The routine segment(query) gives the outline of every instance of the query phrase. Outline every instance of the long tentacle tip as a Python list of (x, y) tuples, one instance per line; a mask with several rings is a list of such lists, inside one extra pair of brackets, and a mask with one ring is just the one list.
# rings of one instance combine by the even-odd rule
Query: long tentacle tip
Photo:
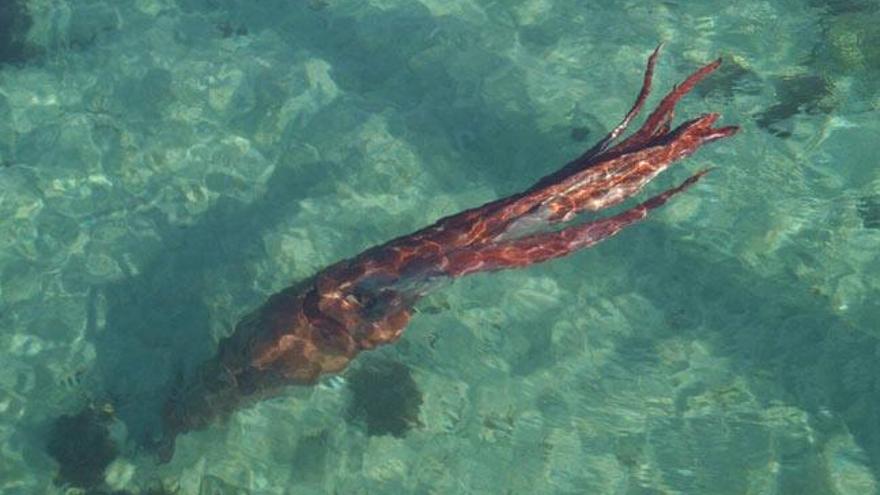
[(648, 210), (651, 210), (659, 207), (665, 204), (671, 197), (680, 193), (686, 190), (695, 184), (713, 169), (711, 167), (702, 170), (689, 177), (679, 185), (653, 197), (643, 202), (640, 206)]
[(658, 44), (653, 51), (651, 57), (656, 57), (661, 51), (665, 45), (665, 42), (662, 41), (658, 43)]
[(715, 170), (715, 167), (707, 167), (697, 172), (689, 177), (678, 186), (671, 190), (674, 195), (685, 190), (689, 188), (695, 184), (699, 181), (705, 176), (711, 172)]
[(720, 57), (707, 64), (708, 67), (711, 67), (710, 71), (713, 71), (722, 65), (723, 59), (724, 58)]
[(693, 175), (686, 179), (684, 183), (689, 186), (695, 183), (701, 179), (706, 175), (716, 169), (716, 167), (706, 167)]

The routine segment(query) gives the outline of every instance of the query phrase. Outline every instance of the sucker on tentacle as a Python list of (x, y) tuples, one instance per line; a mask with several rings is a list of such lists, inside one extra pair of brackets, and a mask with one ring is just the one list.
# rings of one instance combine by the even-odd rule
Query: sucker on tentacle
[(556, 258), (596, 244), (639, 221), (702, 178), (708, 170), (698, 172), (680, 184), (612, 216), (552, 230), (555, 224), (572, 221), (580, 212), (604, 210), (639, 193), (646, 184), (674, 162), (695, 152), (703, 144), (736, 134), (737, 126), (713, 128), (719, 114), (709, 113), (671, 128), (675, 104), (721, 64), (720, 59), (703, 66), (671, 90), (637, 131), (617, 142), (642, 108), (650, 92), (659, 47), (649, 56), (641, 91), (624, 119), (593, 147), (557, 171), (550, 173), (522, 192), (441, 219), (430, 226), (369, 249), (352, 258), (331, 265), (309, 279), (271, 296), (267, 302), (239, 322), (232, 334), (220, 342), (217, 355), (201, 365), (187, 383), (164, 405), (164, 459), (171, 458), (175, 436), (208, 425), (245, 405), (279, 393), (285, 386), (313, 384), (320, 375), (342, 371), (359, 352), (396, 341), (408, 323), (416, 302), (442, 282), (472, 273), (522, 267)]

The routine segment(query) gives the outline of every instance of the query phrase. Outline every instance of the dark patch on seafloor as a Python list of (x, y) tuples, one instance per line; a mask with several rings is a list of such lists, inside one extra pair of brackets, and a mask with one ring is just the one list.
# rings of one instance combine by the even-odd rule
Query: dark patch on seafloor
[(26, 35), (32, 24), (32, 19), (24, 3), (16, 0), (5, 0), (0, 2), (0, 64), (13, 63), (23, 63), (33, 56), (34, 51), (26, 41)]
[(94, 488), (103, 482), (105, 470), (118, 454), (117, 448), (110, 436), (109, 427), (113, 417), (109, 414), (93, 407), (87, 407), (75, 415), (63, 415), (56, 419), (50, 430), (47, 452), (59, 463), (59, 471), (55, 482), (60, 485), (70, 485), (80, 488)]
[(863, 227), (867, 229), (880, 229), (880, 195), (868, 195), (860, 198), (857, 205), (857, 210), (860, 217), (862, 219)]
[(227, 39), (235, 37), (246, 36), (249, 34), (248, 28), (243, 24), (239, 24), (231, 22), (228, 20), (218, 23), (216, 26), (222, 38)]
[[(792, 132), (790, 118), (800, 114), (814, 115), (831, 113), (835, 106), (832, 82), (823, 76), (820, 71), (796, 75), (778, 77), (771, 80), (776, 94), (776, 103), (756, 115), (756, 122), (759, 127), (780, 138), (790, 137)], [(704, 97), (715, 95), (731, 99), (735, 94), (758, 95), (766, 84), (764, 79), (732, 57), (726, 57), (724, 62), (716, 73), (695, 88), (694, 92)]]
[(838, 15), (876, 11), (878, 6), (875, 0), (810, 0), (810, 5), (814, 7), (824, 9), (828, 15), (834, 16)]
[(757, 125), (778, 137), (790, 137), (792, 130), (783, 122), (800, 113), (812, 115), (823, 113), (829, 113), (833, 110), (832, 93), (832, 86), (828, 80), (818, 74), (805, 74), (795, 76), (778, 78), (774, 83), (777, 95), (777, 103), (757, 115)]
[(581, 126), (571, 128), (571, 133), (570, 135), (572, 140), (578, 142), (586, 142), (590, 135), (590, 131), (588, 127)]
[(694, 88), (694, 93), (702, 97), (717, 95), (728, 99), (737, 94), (755, 95), (760, 93), (763, 83), (762, 79), (753, 71), (742, 64), (734, 57), (724, 57), (724, 63), (709, 78), (702, 82)]
[(330, 434), (326, 429), (319, 432), (301, 437), (298, 441), (295, 449), (295, 453), (291, 464), (294, 475), (298, 481), (309, 483), (319, 483), (324, 479), (326, 468), (328, 461), (328, 450), (327, 445), (330, 440)]
[(368, 436), (391, 435), (402, 438), (412, 426), (418, 423), (419, 410), (422, 403), (422, 394), (412, 377), (411, 370), (404, 364), (391, 360), (370, 360), (352, 371), (348, 376), (351, 399), (349, 403), (346, 418), (350, 423), (365, 424)]
[(880, 6), (875, 0), (810, 0), (809, 4), (820, 12), (817, 22), (822, 31), (805, 63), (806, 72), (798, 75), (778, 77), (774, 82), (778, 103), (757, 115), (757, 125), (778, 137), (786, 138), (792, 134), (792, 124), (787, 120), (798, 113), (807, 115), (830, 114), (841, 102), (835, 92), (835, 81), (846, 81), (842, 89), (847, 96), (846, 106), (851, 110), (861, 105), (860, 111), (874, 111), (868, 102), (873, 101), (880, 90), (877, 74), (880, 52), (877, 48), (880, 35), (876, 28)]

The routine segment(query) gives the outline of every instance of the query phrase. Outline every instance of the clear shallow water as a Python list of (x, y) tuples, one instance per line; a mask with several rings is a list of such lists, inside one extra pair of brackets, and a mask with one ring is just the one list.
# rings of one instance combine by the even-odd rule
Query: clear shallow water
[[(53, 420), (91, 404), (113, 407), (113, 437), (124, 447), (105, 473), (105, 488), (140, 493), (162, 486), (183, 493), (833, 493), (874, 494), (880, 469), (877, 344), (880, 333), (880, 171), (876, 156), (880, 94), (879, 12), (871, 2), (814, 1), (664, 3), (615, 2), (311, 1), (82, 0), (66, 4), (34, 1), (20, 60), (0, 70), (0, 447), (0, 492), (56, 493), (57, 464), (46, 452)], [(242, 411), (221, 426), (181, 436), (173, 462), (160, 466), (138, 447), (156, 429), (157, 411), (175, 374), (204, 360), (240, 317), (274, 292), (339, 259), (456, 211), (521, 189), (591, 145), (624, 113), (638, 90), (645, 58), (660, 39), (666, 42), (654, 89), (660, 94), (700, 64), (722, 54), (726, 66), (680, 105), (680, 117), (712, 110), (744, 128), (738, 136), (704, 149), (657, 181), (656, 191), (707, 165), (718, 167), (708, 179), (646, 222), (593, 249), (527, 270), (466, 278), (427, 299), (400, 344), (363, 356), (346, 375)], [(400, 407), (401, 436), (385, 434), (362, 413), (376, 401)]]

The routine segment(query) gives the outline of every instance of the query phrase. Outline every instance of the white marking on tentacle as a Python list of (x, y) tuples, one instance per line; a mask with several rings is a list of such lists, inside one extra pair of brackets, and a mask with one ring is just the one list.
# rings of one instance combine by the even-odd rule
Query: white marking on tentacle
[(540, 206), (537, 211), (522, 216), (511, 222), (503, 232), (493, 238), (493, 242), (503, 241), (525, 236), (536, 232), (548, 224), (552, 211), (545, 206)]

